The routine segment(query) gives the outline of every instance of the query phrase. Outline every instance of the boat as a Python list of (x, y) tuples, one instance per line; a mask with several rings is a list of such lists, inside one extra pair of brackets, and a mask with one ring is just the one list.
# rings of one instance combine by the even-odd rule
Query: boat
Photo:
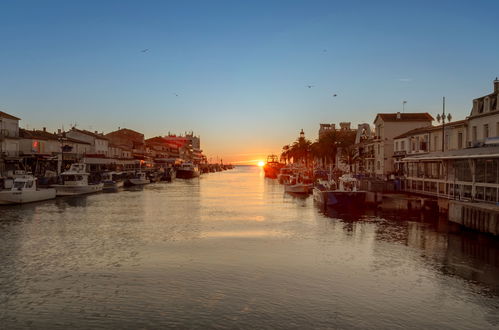
[(26, 174), (21, 176), (17, 176), (14, 180), (13, 184), (10, 190), (0, 191), (0, 205), (15, 204), (21, 204), (40, 201), (52, 199), (56, 198), (56, 190), (52, 188), (42, 189), (37, 188), (37, 180), (32, 174)]
[(148, 175), (146, 175), (150, 182), (151, 183), (159, 182), (161, 179), (163, 174), (159, 171), (151, 171), (146, 174)]
[(285, 192), (299, 194), (309, 194), (313, 188), (313, 185), (312, 180), (300, 174), (294, 174), (289, 177), (289, 181), (285, 184)]
[(68, 196), (95, 193), (103, 190), (103, 183), (89, 183), (89, 174), (86, 169), (86, 164), (82, 163), (75, 163), (71, 165), (69, 170), (64, 172), (61, 174), (62, 184), (56, 184), (51, 186), (56, 189), (56, 196)]
[(324, 180), (319, 180), (313, 189), (313, 196), (315, 201), (324, 206), (330, 206), (338, 208), (361, 208), (365, 205), (366, 193), (365, 191), (359, 190), (359, 181), (349, 174), (345, 174), (338, 178), (339, 184), (338, 186), (332, 179)]
[(284, 165), (278, 161), (278, 156), (274, 155), (269, 155), (265, 164), (263, 167), (264, 173), (265, 173), (265, 177), (275, 179), (278, 175), (281, 168), (285, 166)]
[(176, 173), (176, 177), (179, 178), (188, 179), (196, 177), (198, 177), (200, 174), (199, 170), (197, 165), (196, 165), (191, 162), (184, 162), (177, 168)]
[(174, 167), (166, 167), (168, 168), (164, 168), (164, 170), (163, 174), (161, 178), (162, 181), (172, 182), (176, 177), (176, 171)]
[(288, 182), (293, 174), (293, 170), (290, 166), (286, 166), (281, 168), (278, 175), (277, 174), (277, 179), (279, 183), (284, 184)]
[(116, 191), (123, 187), (124, 185), (124, 180), (122, 179), (122, 175), (124, 175), (120, 172), (105, 172), (107, 173), (103, 173), (102, 180), (103, 186), (103, 190), (106, 191)]
[(126, 185), (128, 186), (132, 186), (143, 185), (150, 183), (150, 181), (147, 177), (145, 172), (141, 171), (137, 171), (133, 176), (134, 177), (130, 178), (126, 181)]

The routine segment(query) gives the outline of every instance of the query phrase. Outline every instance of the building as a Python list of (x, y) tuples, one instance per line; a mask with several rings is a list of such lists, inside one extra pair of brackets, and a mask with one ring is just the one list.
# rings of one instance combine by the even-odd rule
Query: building
[[(472, 110), (466, 120), (447, 124), (449, 134), (445, 135), (448, 142), (444, 142), (444, 152), (437, 141), (435, 148), (428, 146), (429, 152), (412, 152), (402, 159), (404, 174), (404, 187), (406, 191), (450, 199), (487, 203), (499, 203), (499, 109), (496, 104), (499, 92), (499, 82), (496, 78), (494, 82), (494, 93), (473, 100)], [(429, 134), (431, 142), (431, 137), (442, 136), (442, 126), (430, 128), (427, 133), (421, 131), (421, 134)], [(463, 148), (463, 143), (459, 141), (467, 139), (469, 148)]]
[(499, 137), (499, 81), (497, 77), (493, 83), (493, 93), (477, 98), (473, 100), (473, 106), (470, 115), (468, 118), (468, 147), (475, 147), (490, 143), (490, 137)]
[(133, 158), (140, 159), (144, 160), (146, 156), (146, 146), (144, 138), (144, 134), (138, 132), (130, 129), (125, 128), (121, 128), (116, 131), (111, 132), (105, 135), (105, 136), (113, 146), (115, 148), (120, 148), (122, 151), (123, 158)]
[[(408, 156), (428, 153), (431, 152), (458, 150), (465, 148), (466, 144), (467, 128), (467, 120), (461, 120), (459, 121), (451, 122), (444, 125), (423, 127), (414, 129), (404, 133), (394, 138), (393, 147), (394, 171), (399, 174), (402, 159)], [(442, 138), (444, 142), (442, 145)]]
[(20, 119), (4, 112), (0, 111), (0, 177), (9, 167), (8, 163), (14, 163), (18, 162), (19, 158), (19, 121)]
[(408, 131), (418, 128), (430, 126), (434, 118), (428, 113), (398, 113), (378, 113), (374, 120), (375, 128), (375, 135), (371, 145), (374, 150), (374, 170), (370, 174), (382, 179), (387, 177), (395, 171), (393, 153), (394, 155), (394, 138)]
[(91, 145), (90, 154), (99, 155), (105, 158), (108, 154), (108, 147), (109, 141), (107, 137), (105, 137), (103, 133), (98, 133), (97, 131), (93, 132), (78, 129), (75, 127), (65, 133), (65, 137), (89, 143)]

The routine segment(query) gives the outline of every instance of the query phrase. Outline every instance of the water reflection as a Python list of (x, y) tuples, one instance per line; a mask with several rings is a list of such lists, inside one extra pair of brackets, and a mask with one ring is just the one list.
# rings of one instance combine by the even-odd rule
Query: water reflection
[(498, 326), (498, 241), (489, 237), (456, 230), (443, 221), (416, 214), (387, 213), (372, 211), (345, 214), (327, 210), (325, 214), (314, 205), (312, 199), (284, 194), (283, 187), (274, 180), (263, 179), (259, 168), (246, 167), (222, 173), (212, 173), (195, 180), (177, 180), (170, 184), (156, 183), (139, 190), (124, 190), (114, 194), (99, 194), (0, 209), (0, 323), (7, 328), (103, 328), (215, 327), (226, 328), (391, 328), (397, 327), (431, 328), (487, 328)]

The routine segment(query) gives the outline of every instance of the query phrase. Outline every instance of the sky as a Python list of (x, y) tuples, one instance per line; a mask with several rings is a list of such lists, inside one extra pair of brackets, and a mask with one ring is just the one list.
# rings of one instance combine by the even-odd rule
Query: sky
[(125, 127), (140, 131), (148, 137), (193, 131), (201, 137), (202, 148), (209, 159), (237, 163), (253, 163), (271, 153), (279, 153), (283, 145), (290, 143), (298, 137), (300, 129), (304, 129), (307, 139), (316, 140), (319, 123), (372, 123), (377, 112), (402, 112), (402, 101), (407, 101), (405, 112), (428, 112), (434, 116), (441, 111), (442, 96), (446, 96), (446, 108), (455, 120), (464, 119), (470, 112), (472, 99), (492, 92), (492, 80), (499, 75), (499, 1), (241, 1), (43, 1), (1, 0), (0, 5), (0, 110), (21, 118), (21, 128), (67, 129), (76, 124), (78, 128), (106, 132)]

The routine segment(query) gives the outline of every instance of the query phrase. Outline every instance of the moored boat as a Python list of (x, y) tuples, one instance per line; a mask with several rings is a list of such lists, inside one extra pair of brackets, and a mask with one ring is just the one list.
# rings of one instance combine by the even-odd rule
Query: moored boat
[(270, 155), (267, 157), (267, 161), (264, 165), (263, 168), (265, 175), (265, 177), (275, 179), (278, 175), (281, 168), (285, 166), (284, 165), (278, 161), (278, 157), (275, 155)]
[(339, 183), (338, 188), (334, 180), (320, 180), (313, 189), (314, 200), (320, 204), (327, 207), (328, 206), (339, 208), (361, 208), (365, 206), (366, 192), (359, 190), (359, 181), (347, 173), (338, 179)]
[(285, 183), (285, 192), (291, 193), (302, 194), (309, 194), (313, 188), (313, 184), (311, 180), (298, 174), (299, 175), (294, 175), (290, 176), (289, 181)]
[(68, 171), (62, 173), (61, 176), (63, 183), (61, 184), (52, 185), (52, 187), (56, 189), (56, 196), (70, 196), (75, 195), (88, 194), (97, 192), (102, 191), (103, 187), (103, 183), (89, 183), (89, 174), (86, 170), (86, 164), (80, 163), (73, 163)]
[(0, 205), (13, 204), (21, 204), (52, 199), (56, 198), (56, 190), (52, 188), (44, 189), (37, 189), (37, 182), (36, 178), (29, 174), (20, 176), (16, 177), (10, 190), (0, 191)]
[(132, 186), (143, 185), (150, 183), (150, 181), (147, 177), (145, 172), (139, 171), (137, 171), (132, 178), (130, 178), (126, 181), (126, 185), (128, 186)]
[(198, 177), (200, 174), (199, 170), (197, 165), (196, 165), (191, 162), (187, 162), (183, 163), (177, 168), (176, 173), (176, 177), (179, 178), (188, 179), (196, 177)]
[(108, 191), (116, 191), (123, 187), (124, 185), (124, 181), (122, 178), (123, 173), (113, 172), (107, 172), (103, 174), (102, 184), (103, 182), (103, 190)]

